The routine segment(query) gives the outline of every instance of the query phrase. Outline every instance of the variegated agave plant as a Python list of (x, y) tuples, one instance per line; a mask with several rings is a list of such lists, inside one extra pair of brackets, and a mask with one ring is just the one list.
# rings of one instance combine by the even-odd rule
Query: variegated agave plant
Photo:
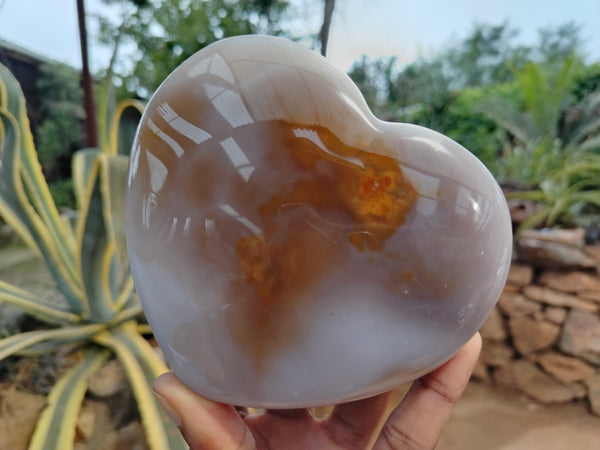
[(124, 234), (124, 192), (127, 164), (127, 150), (119, 152), (119, 135), (126, 140), (127, 128), (118, 124), (126, 117), (132, 115), (139, 119), (142, 106), (134, 101), (123, 103), (115, 111), (111, 126), (104, 126), (108, 121), (101, 122), (104, 139), (100, 149), (84, 149), (75, 154), (73, 162), (73, 181), (79, 212), (72, 218), (61, 217), (54, 204), (37, 158), (26, 112), (25, 100), (18, 82), (5, 67), (0, 65), (0, 213), (28, 245), (40, 252), (64, 298), (64, 305), (56, 306), (25, 290), (0, 281), (0, 301), (16, 306), (45, 324), (43, 328), (12, 335), (0, 341), (0, 360), (12, 356), (47, 353), (66, 345), (79, 349), (82, 356), (74, 366), (59, 378), (49, 395), (30, 442), (30, 449), (67, 449), (73, 447), (78, 412), (86, 392), (88, 379), (113, 354), (120, 360), (128, 376), (140, 413), (150, 449), (168, 449), (187, 448), (174, 426), (166, 417), (154, 399), (151, 390), (151, 382), (167, 368), (140, 333), (148, 332), (128, 268)]

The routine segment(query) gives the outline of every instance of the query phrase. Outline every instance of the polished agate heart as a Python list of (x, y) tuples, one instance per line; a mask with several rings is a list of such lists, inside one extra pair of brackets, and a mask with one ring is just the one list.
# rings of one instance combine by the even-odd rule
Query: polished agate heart
[(267, 36), (247, 36), (222, 40), (201, 50), (178, 67), (155, 93), (143, 115), (131, 156), (127, 197), (127, 236), (132, 272), (146, 315), (171, 367), (181, 380), (201, 395), (222, 402), (255, 407), (278, 408), (313, 406), (342, 402), (377, 394), (428, 372), (450, 358), (481, 326), (503, 289), (511, 255), (512, 234), (508, 211), (502, 192), (486, 168), (463, 147), (436, 132), (413, 125), (383, 122), (373, 117), (358, 89), (345, 74), (329, 65), (321, 56), (291, 41)]

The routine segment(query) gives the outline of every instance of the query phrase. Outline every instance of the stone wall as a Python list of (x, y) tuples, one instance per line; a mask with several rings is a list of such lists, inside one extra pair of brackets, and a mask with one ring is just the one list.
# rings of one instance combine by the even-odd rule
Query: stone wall
[(506, 286), (494, 310), (482, 328), (483, 348), (474, 376), (486, 382), (521, 391), (538, 402), (549, 404), (586, 400), (592, 413), (600, 415), (600, 251), (598, 246), (586, 245), (584, 230), (558, 231), (543, 230), (523, 233), (516, 248)]

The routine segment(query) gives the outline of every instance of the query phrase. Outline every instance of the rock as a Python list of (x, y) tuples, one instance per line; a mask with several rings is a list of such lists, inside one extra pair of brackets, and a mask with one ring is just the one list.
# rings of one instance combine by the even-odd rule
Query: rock
[(88, 441), (94, 432), (96, 419), (96, 409), (94, 404), (90, 402), (87, 402), (82, 405), (78, 418), (76, 425), (76, 439), (81, 440)]
[(506, 345), (499, 342), (491, 341), (484, 341), (482, 348), (480, 359), (482, 361), (487, 365), (493, 366), (497, 366), (506, 364), (511, 361), (514, 353), (512, 349)]
[(554, 324), (544, 321), (540, 321), (525, 317), (516, 317), (509, 320), (509, 328), (513, 339), (513, 343), (518, 352), (523, 355), (547, 348), (554, 344), (558, 340), (560, 333), (560, 327)]
[(135, 421), (115, 431), (114, 433), (115, 449), (141, 450), (145, 450), (149, 448), (147, 444), (145, 431), (142, 425), (139, 421)]
[(524, 287), (523, 291), (524, 295), (529, 299), (555, 306), (559, 306), (573, 308), (585, 312), (594, 313), (598, 311), (598, 305), (592, 302), (585, 300), (573, 295), (557, 291), (553, 289), (533, 285)]
[(496, 341), (502, 341), (506, 339), (507, 335), (506, 331), (504, 327), (502, 316), (497, 308), (494, 308), (491, 312), (486, 321), (483, 325), (480, 330), (481, 336), (485, 339)]
[(544, 242), (551, 242), (577, 248), (584, 248), (585, 244), (585, 229), (581, 228), (573, 229), (554, 229), (547, 228), (539, 230), (535, 229), (524, 230), (521, 234), (521, 239), (527, 239), (536, 240)]
[(510, 317), (518, 317), (533, 314), (542, 310), (542, 306), (540, 303), (527, 299), (524, 295), (517, 293), (503, 292), (500, 297), (498, 302), (498, 306), (503, 313)]
[(559, 307), (548, 306), (544, 311), (544, 318), (550, 322), (560, 325), (565, 321), (567, 313), (566, 309)]
[(585, 381), (588, 391), (588, 398), (590, 406), (591, 411), (596, 415), (600, 415), (600, 373), (596, 373)]
[(562, 337), (559, 344), (560, 349), (566, 353), (581, 357), (595, 365), (600, 365), (600, 317), (573, 309), (568, 315), (563, 328)]
[(521, 287), (514, 285), (509, 284), (505, 284), (503, 291), (504, 292), (516, 293), (521, 291)]
[(510, 268), (507, 280), (507, 284), (515, 286), (522, 286), (527, 285), (531, 283), (533, 279), (533, 270), (531, 266), (527, 265), (516, 264), (512, 264)]
[(491, 381), (490, 376), (488, 372), (487, 367), (481, 356), (476, 363), (472, 372), (471, 377), (478, 380), (488, 383)]
[(537, 357), (535, 361), (542, 366), (545, 371), (553, 376), (562, 383), (567, 384), (576, 381), (580, 381), (590, 377), (594, 374), (594, 368), (580, 359), (563, 355), (555, 352), (547, 352)]
[(578, 296), (584, 299), (585, 299), (600, 303), (600, 291), (591, 291), (586, 290), (578, 292)]
[(125, 389), (128, 384), (127, 377), (122, 366), (118, 360), (112, 359), (103, 365), (95, 374), (90, 377), (88, 391), (97, 397), (102, 398), (109, 397)]
[(595, 291), (600, 292), (600, 278), (597, 277), (585, 272), (579, 271), (571, 271), (566, 273), (554, 271), (546, 271), (539, 277), (538, 281), (542, 284), (558, 291), (573, 293), (578, 293), (582, 291)]
[(511, 221), (516, 225), (519, 225), (541, 209), (541, 205), (533, 201), (524, 199), (519, 199), (507, 198), (507, 204), (508, 204), (511, 217)]
[(586, 392), (583, 386), (578, 383), (563, 384), (541, 370), (531, 361), (522, 359), (511, 364), (498, 367), (494, 373), (494, 380), (500, 385), (518, 389), (534, 399), (544, 403), (563, 403), (578, 399), (585, 397)]
[(597, 270), (599, 265), (600, 267), (600, 247), (599, 243), (594, 245), (589, 245), (585, 247), (585, 249), (586, 253), (596, 260), (598, 265)]
[(117, 447), (113, 437), (115, 425), (111, 420), (111, 416), (108, 407), (104, 401), (95, 401), (86, 399), (83, 404), (77, 422), (76, 429), (74, 450), (102, 449), (133, 448), (131, 447)]
[(536, 267), (555, 268), (595, 268), (599, 262), (584, 249), (584, 230), (528, 230), (523, 232), (517, 245), (518, 255), (518, 259), (523, 262), (529, 263)]
[(37, 418), (46, 404), (46, 400), (45, 396), (32, 394), (16, 390), (16, 386), (13, 385), (8, 387), (4, 386), (0, 386), (0, 449), (24, 449), (28, 448), (28, 443), (35, 426)]
[(513, 365), (505, 365), (503, 366), (499, 366), (495, 368), (492, 373), (492, 379), (495, 385), (512, 389), (517, 389), (514, 377), (514, 372)]

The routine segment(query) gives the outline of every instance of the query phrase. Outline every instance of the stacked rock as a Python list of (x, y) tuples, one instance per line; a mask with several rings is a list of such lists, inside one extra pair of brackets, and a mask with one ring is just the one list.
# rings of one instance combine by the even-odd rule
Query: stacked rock
[(497, 305), (481, 330), (484, 341), (481, 357), (473, 376), (484, 381), (518, 390), (541, 403), (561, 403), (585, 399), (589, 404), (591, 412), (600, 416), (600, 278), (598, 270), (600, 266), (600, 246), (585, 244), (584, 230), (542, 230), (525, 232), (520, 236), (506, 285)]

